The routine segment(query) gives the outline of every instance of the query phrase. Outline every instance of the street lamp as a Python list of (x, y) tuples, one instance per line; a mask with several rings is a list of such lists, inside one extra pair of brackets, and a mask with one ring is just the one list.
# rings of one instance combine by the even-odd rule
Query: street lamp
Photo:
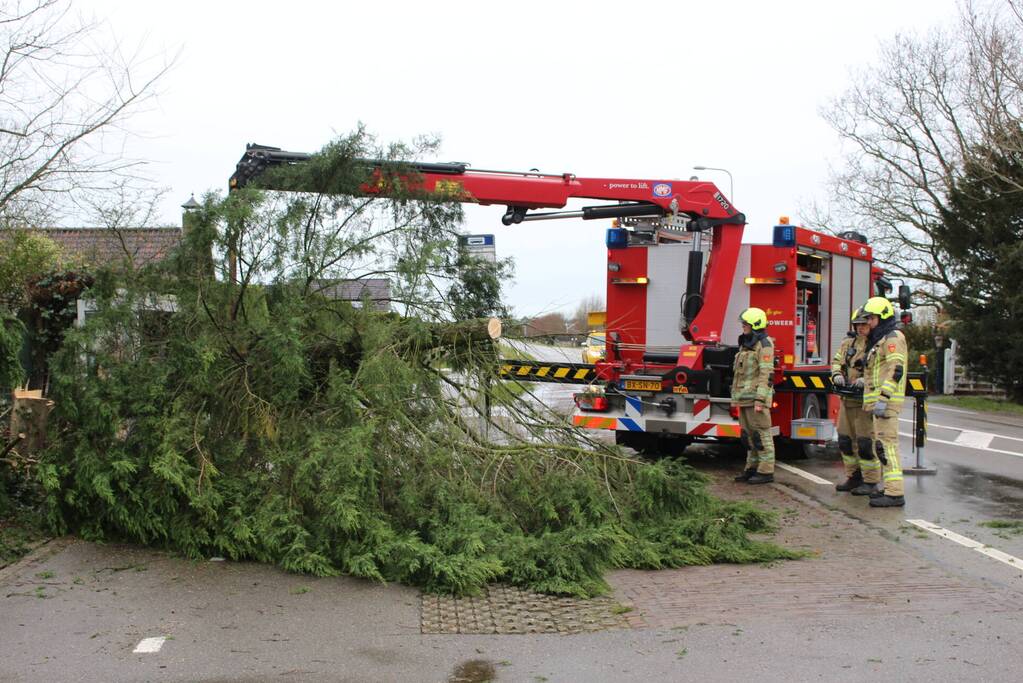
[(724, 168), (712, 167), (699, 165), (692, 167), (695, 170), (704, 171), (702, 170), (720, 171), (725, 173), (728, 175), (730, 184), (730, 194), (729, 198), (734, 206), (734, 184), (731, 172)]

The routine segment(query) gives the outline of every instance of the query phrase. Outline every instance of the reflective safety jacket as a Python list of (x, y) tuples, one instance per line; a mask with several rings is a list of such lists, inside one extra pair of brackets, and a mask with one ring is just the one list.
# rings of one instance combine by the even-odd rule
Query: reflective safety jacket
[[(853, 384), (859, 378), (864, 376), (865, 366), (865, 353), (867, 342), (867, 336), (852, 335), (845, 338), (840, 345), (832, 360), (831, 371), (832, 380), (839, 375), (845, 378), (848, 386)], [(859, 397), (842, 396), (847, 401), (857, 402)]]
[(740, 338), (740, 347), (733, 364), (733, 381), (731, 389), (731, 405), (742, 407), (752, 406), (756, 402), (761, 402), (770, 410), (773, 396), (774, 352), (773, 340), (765, 334), (761, 333), (749, 339)]
[(893, 330), (875, 344), (867, 353), (864, 395), (864, 409), (871, 409), (878, 400), (886, 400), (891, 408), (899, 408), (904, 401), (908, 369), (907, 364), (908, 351), (905, 337), (901, 331)]

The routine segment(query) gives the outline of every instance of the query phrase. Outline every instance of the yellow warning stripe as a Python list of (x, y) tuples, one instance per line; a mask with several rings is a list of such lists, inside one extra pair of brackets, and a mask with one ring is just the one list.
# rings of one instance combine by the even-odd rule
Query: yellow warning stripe
[[(836, 389), (832, 385), (829, 377), (822, 372), (795, 370), (797, 371), (785, 371), (784, 380), (775, 387), (777, 391), (789, 391), (832, 392)], [(906, 396), (914, 396), (925, 395), (927, 391), (925, 380), (916, 373), (912, 373), (918, 376), (906, 378)], [(891, 386), (885, 386), (875, 389), (875, 393), (881, 389), (886, 389), (894, 394), (895, 384), (890, 382)]]
[(555, 363), (541, 364), (502, 359), (498, 375), (507, 379), (534, 381), (549, 381), (585, 384), (593, 380), (596, 376), (596, 370), (593, 365), (568, 363)]

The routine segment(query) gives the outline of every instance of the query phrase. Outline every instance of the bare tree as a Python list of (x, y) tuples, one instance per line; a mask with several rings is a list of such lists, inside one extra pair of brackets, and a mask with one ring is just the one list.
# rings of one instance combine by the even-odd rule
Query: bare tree
[(528, 331), (527, 336), (537, 336), (562, 335), (568, 333), (568, 326), (564, 315), (559, 312), (552, 312), (534, 318), (527, 323)]
[(981, 165), (985, 171), (996, 176), (1008, 186), (1023, 193), (1023, 187), (1016, 176), (1001, 172), (1002, 165), (995, 160), (1004, 152), (1018, 155), (1023, 153), (1020, 142), (1023, 138), (1023, 38), (1023, 0), (1004, 0), (995, 11), (977, 12), (971, 4), (963, 5), (962, 26), (970, 45), (968, 60), (972, 98), (977, 104), (979, 130), (981, 138), (971, 151), (971, 163)]
[(587, 318), (589, 313), (601, 311), (605, 310), (604, 300), (602, 296), (598, 294), (593, 294), (582, 299), (576, 308), (569, 322), (570, 331), (574, 333), (586, 333), (589, 329)]
[(129, 179), (123, 179), (115, 186), (99, 194), (91, 194), (84, 197), (82, 204), (91, 225), (106, 231), (118, 245), (121, 253), (121, 261), (127, 270), (133, 270), (145, 264), (140, 258), (141, 240), (130, 236), (132, 231), (142, 228), (167, 227), (161, 224), (159, 213), (160, 203), (168, 192), (168, 188), (138, 187)]
[(951, 283), (947, 260), (934, 240), (934, 229), (947, 209), (947, 195), (962, 172), (963, 160), (980, 144), (1004, 137), (1005, 131), (1019, 125), (1023, 100), (1023, 53), (1020, 46), (1023, 23), (1020, 0), (1000, 0), (982, 5), (968, 0), (961, 4), (958, 23), (949, 28), (934, 28), (921, 35), (899, 35), (881, 46), (877, 63), (855, 75), (852, 87), (825, 107), (821, 114), (843, 139), (849, 151), (831, 177), (833, 203), (826, 212), (817, 211), (808, 222), (853, 227), (869, 235), (877, 258), (893, 277), (916, 280), (923, 295), (938, 300)]
[(123, 178), (139, 174), (139, 161), (124, 158), (125, 121), (155, 95), (155, 84), (169, 69), (173, 60), (157, 63), (106, 35), (101, 25), (75, 15), (68, 0), (13, 0), (0, 3), (0, 219), (10, 226), (52, 217), (55, 211), (76, 200), (83, 193), (116, 187)]

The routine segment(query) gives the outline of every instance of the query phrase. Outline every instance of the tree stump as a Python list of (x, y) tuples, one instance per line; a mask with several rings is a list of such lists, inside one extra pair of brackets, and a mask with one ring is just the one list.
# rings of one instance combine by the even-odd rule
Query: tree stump
[(39, 453), (46, 444), (46, 427), (49, 414), (55, 402), (43, 397), (41, 390), (13, 390), (12, 395), (12, 405), (10, 429), (10, 435), (11, 439), (19, 438), (18, 451), (20, 455), (26, 456)]

